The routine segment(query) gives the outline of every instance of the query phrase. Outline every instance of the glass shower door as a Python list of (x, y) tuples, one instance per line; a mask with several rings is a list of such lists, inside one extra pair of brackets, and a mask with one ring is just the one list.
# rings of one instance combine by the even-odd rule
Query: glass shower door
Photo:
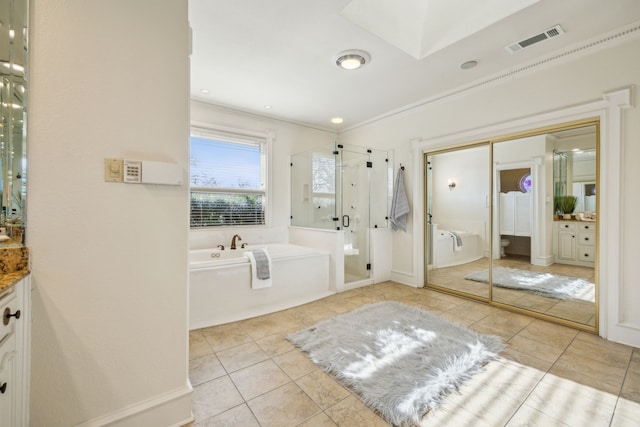
[(341, 149), (338, 157), (339, 171), (338, 175), (340, 193), (338, 199), (339, 226), (344, 230), (344, 251), (345, 283), (351, 283), (370, 278), (369, 250), (370, 246), (369, 237), (370, 212), (369, 208), (371, 163), (369, 153), (363, 153), (347, 149)]

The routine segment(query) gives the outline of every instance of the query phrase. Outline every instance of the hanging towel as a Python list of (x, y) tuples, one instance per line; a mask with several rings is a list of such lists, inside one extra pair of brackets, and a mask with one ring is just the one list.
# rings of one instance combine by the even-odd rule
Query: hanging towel
[(458, 232), (454, 231), (450, 231), (454, 241), (454, 251), (461, 251), (463, 243), (461, 235)]
[(244, 252), (244, 255), (249, 259), (251, 266), (251, 285), (252, 289), (258, 289), (270, 287), (272, 286), (271, 270), (271, 259), (266, 250), (264, 249), (255, 249)]
[(398, 171), (396, 179), (390, 213), (391, 226), (393, 230), (401, 229), (402, 231), (406, 231), (407, 225), (407, 219), (409, 211), (409, 205), (404, 186), (404, 171), (401, 167)]

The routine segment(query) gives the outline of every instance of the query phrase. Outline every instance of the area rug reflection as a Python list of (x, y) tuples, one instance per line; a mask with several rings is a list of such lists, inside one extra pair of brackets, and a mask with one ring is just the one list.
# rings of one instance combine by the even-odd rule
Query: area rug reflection
[(311, 360), (361, 396), (364, 403), (381, 414), (389, 422), (395, 425), (411, 425), (417, 423), (425, 413), (434, 408), (448, 394), (455, 390), (467, 379), (480, 370), (483, 364), (497, 356), (503, 345), (499, 337), (480, 334), (460, 327), (425, 311), (396, 302), (382, 302), (362, 307), (344, 315), (335, 317), (303, 330), (291, 334), (287, 337), (295, 346), (307, 354)]
[[(579, 299), (587, 301), (595, 301), (595, 285), (587, 280), (579, 278), (560, 275), (556, 275), (544, 272), (538, 272), (502, 267), (492, 269), (492, 279), (493, 285), (500, 287), (521, 290), (525, 290), (546, 297), (557, 299)], [(465, 276), (464, 278), (470, 280), (488, 283), (488, 270), (482, 270)]]

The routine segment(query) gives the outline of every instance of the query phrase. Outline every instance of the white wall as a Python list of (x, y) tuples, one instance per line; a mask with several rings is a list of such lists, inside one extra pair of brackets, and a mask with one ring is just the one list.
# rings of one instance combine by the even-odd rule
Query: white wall
[[(580, 57), (552, 62), (534, 72), (527, 72), (458, 96), (431, 103), (410, 112), (349, 131), (341, 135), (342, 143), (366, 145), (382, 149), (395, 147), (396, 161), (409, 163), (412, 156), (410, 141), (418, 139), (428, 139), (502, 123), (587, 102), (602, 99), (603, 93), (630, 85), (639, 85), (640, 79), (640, 40), (633, 40), (621, 45)], [(640, 182), (640, 169), (633, 164), (640, 156), (640, 108), (623, 110), (622, 133), (623, 137), (622, 192), (623, 227), (621, 269), (621, 321), (640, 327), (640, 313), (630, 302), (640, 300), (640, 283), (633, 279), (640, 276), (640, 265), (634, 259), (634, 247), (640, 234), (640, 223), (635, 219), (640, 208), (640, 196), (631, 183)], [(393, 269), (396, 275), (417, 280), (423, 262), (413, 255), (415, 239), (419, 245), (424, 236), (410, 233), (394, 235)], [(416, 197), (415, 191), (419, 186), (420, 171), (409, 171), (407, 184), (411, 199)], [(414, 159), (413, 168), (421, 168), (420, 159)], [(422, 209), (419, 205), (413, 209)]]
[[(439, 230), (467, 231), (479, 234), (480, 238), (480, 249), (488, 250), (490, 236), (488, 235), (489, 225), (490, 169), (489, 145), (437, 154), (431, 156), (432, 176), (432, 193), (433, 215), (432, 222), (438, 225)], [(451, 191), (447, 185), (449, 179), (453, 179), (456, 185)]]
[(254, 227), (234, 227), (195, 229), (190, 232), (190, 245), (192, 249), (208, 248), (223, 244), (226, 248), (230, 243), (233, 235), (237, 233), (242, 237), (242, 241), (251, 244), (288, 242), (288, 229), (290, 213), (290, 155), (334, 143), (337, 137), (335, 133), (310, 128), (286, 122), (228, 110), (199, 102), (191, 101), (191, 121), (195, 122), (257, 132), (273, 131), (275, 135), (270, 154), (268, 205), (270, 212), (271, 223), (266, 226)]
[(187, 384), (188, 354), (187, 313), (188, 187), (104, 183), (103, 161), (104, 157), (160, 158), (175, 161), (188, 170), (189, 84), (187, 1), (181, 0), (109, 0), (71, 0), (65, 1), (35, 0), (31, 1), (31, 59), (28, 143), (28, 210), (27, 241), (32, 257), (33, 307), (31, 397), (31, 426), (103, 425), (109, 422), (119, 426), (174, 425), (190, 419), (190, 388)]

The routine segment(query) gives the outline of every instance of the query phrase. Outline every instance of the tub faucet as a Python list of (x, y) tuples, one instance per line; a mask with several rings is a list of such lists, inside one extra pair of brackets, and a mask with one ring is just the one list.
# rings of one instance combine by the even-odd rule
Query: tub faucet
[(236, 239), (240, 241), (241, 239), (242, 241), (241, 237), (237, 234), (235, 234), (232, 239), (232, 240), (231, 244), (230, 249), (235, 250), (236, 248)]

